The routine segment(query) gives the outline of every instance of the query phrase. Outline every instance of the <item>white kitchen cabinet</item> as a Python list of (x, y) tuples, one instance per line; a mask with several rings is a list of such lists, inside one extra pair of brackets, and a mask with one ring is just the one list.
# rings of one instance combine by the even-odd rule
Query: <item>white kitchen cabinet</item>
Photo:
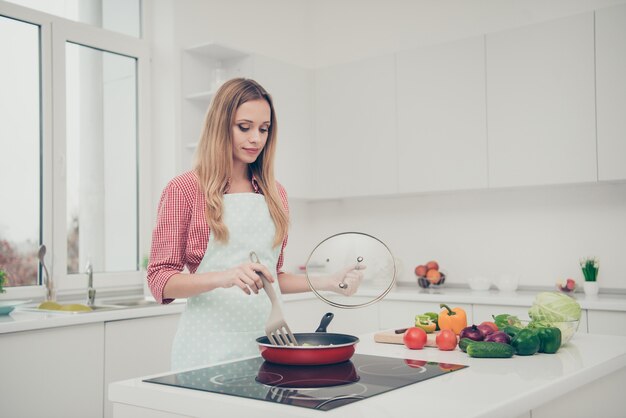
[(0, 335), (0, 368), (3, 377), (0, 381), (0, 416), (15, 418), (52, 417), (61, 416), (65, 418), (91, 418), (102, 417), (103, 405), (103, 372), (102, 365), (104, 341), (103, 323), (94, 323), (67, 327), (10, 333)]
[(108, 400), (108, 388), (109, 384), (116, 381), (140, 376), (160, 373), (169, 371), (171, 363), (171, 347), (178, 325), (180, 314), (167, 315), (105, 322), (104, 359), (104, 418), (113, 417), (112, 404)]
[(314, 186), (318, 197), (323, 198), (387, 195), (397, 193), (397, 148), (395, 82), (395, 55), (385, 55), (316, 70), (314, 101), (315, 125), (315, 143)]
[(397, 81), (396, 85), (398, 132), (398, 183), (400, 193), (483, 188), (487, 188), (487, 151), (485, 85), (485, 60), (484, 37), (480, 36), (449, 43), (397, 53)]
[(626, 180), (626, 3), (616, 6), (596, 11), (596, 60), (597, 118), (598, 180)]
[(626, 336), (626, 312), (595, 310), (588, 310), (588, 325), (589, 333), (595, 334), (618, 335)]
[[(442, 310), (438, 303), (405, 301), (381, 301), (379, 310), (380, 329), (402, 328), (414, 326), (415, 316), (427, 312), (434, 312), (438, 313)], [(467, 315), (467, 320), (468, 324), (472, 324), (473, 318), (472, 306), (468, 304), (459, 304), (453, 303), (447, 305), (451, 308), (460, 307), (464, 309)]]
[[(324, 314), (328, 312), (332, 312), (334, 317), (327, 330), (328, 332), (358, 335), (375, 331), (379, 329), (379, 304), (375, 304), (361, 308), (349, 309), (345, 309), (333, 307), (315, 297), (314, 299), (303, 299), (284, 302), (284, 314), (292, 332), (314, 332), (317, 328)], [(361, 298), (354, 298), (355, 303), (365, 303), (369, 299)]]
[(597, 180), (595, 113), (594, 40), (594, 15), (590, 12), (547, 22), (487, 35), (486, 44), (487, 112), (489, 173), (489, 187), (498, 187), (593, 182)]
[(275, 177), (286, 189), (290, 198), (311, 198), (313, 194), (312, 181), (313, 165), (312, 98), (313, 75), (311, 70), (302, 68), (259, 55), (254, 55), (254, 63), (253, 76), (272, 96), (278, 120), (278, 137), (275, 161)]

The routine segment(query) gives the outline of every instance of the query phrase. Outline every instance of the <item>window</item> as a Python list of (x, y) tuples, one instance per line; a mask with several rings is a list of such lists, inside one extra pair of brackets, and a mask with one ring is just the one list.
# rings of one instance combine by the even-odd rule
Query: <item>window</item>
[(13, 3), (56, 16), (83, 23), (135, 37), (141, 37), (141, 0), (7, 0)]
[(143, 81), (148, 75), (149, 47), (145, 41), (98, 28), (84, 25), (15, 5), (0, 0), (0, 56), (11, 61), (12, 66), (0, 65), (0, 175), (0, 266), (7, 274), (9, 294), (38, 294), (43, 291), (37, 253), (41, 243), (47, 246), (46, 263), (57, 284), (57, 289), (68, 294), (86, 288), (85, 269), (87, 262), (92, 262), (96, 287), (142, 287), (143, 279), (139, 266), (143, 243), (149, 243), (149, 224), (140, 222), (139, 213), (149, 206), (147, 176), (144, 162), (150, 155), (140, 152), (145, 143), (148, 108)]
[(37, 252), (40, 239), (40, 152), (41, 130), (40, 115), (40, 35), (39, 26), (25, 22), (0, 16), (0, 50), (4, 61), (13, 65), (0, 65), (0, 177), (0, 262), (0, 268), (6, 272), (8, 286), (36, 285), (38, 280), (37, 263)]
[(137, 270), (137, 142), (136, 59), (72, 43), (66, 43), (66, 115), (67, 183), (66, 204), (68, 273), (80, 273), (89, 262), (96, 272)]

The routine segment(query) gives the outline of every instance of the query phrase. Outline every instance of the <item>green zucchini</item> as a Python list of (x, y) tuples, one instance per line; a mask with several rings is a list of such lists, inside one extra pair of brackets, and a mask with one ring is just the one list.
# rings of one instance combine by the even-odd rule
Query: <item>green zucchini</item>
[(515, 351), (513, 347), (507, 344), (495, 342), (471, 342), (467, 347), (467, 354), (472, 357), (481, 358), (508, 358), (512, 357)]
[(461, 339), (460, 340), (458, 345), (461, 350), (461, 351), (466, 352), (467, 350), (468, 345), (472, 343), (473, 343), (477, 342), (468, 338), (463, 338)]

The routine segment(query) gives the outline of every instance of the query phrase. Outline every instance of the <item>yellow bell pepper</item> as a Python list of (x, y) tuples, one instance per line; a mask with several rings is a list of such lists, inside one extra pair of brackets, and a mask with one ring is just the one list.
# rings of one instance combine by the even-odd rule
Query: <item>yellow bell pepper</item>
[(458, 307), (451, 309), (445, 304), (440, 304), (440, 307), (443, 308), (439, 315), (438, 322), (440, 330), (448, 329), (452, 330), (457, 336), (463, 328), (467, 327), (467, 317), (466, 313), (462, 308)]

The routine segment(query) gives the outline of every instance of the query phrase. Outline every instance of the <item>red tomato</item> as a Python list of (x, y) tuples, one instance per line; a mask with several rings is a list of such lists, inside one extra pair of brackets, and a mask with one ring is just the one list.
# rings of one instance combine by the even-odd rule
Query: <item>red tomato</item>
[(436, 337), (435, 341), (437, 346), (440, 350), (447, 351), (454, 350), (457, 344), (457, 337), (455, 333), (451, 330), (445, 329), (447, 330), (441, 330)]
[(404, 359), (405, 364), (412, 368), (420, 368), (426, 365), (427, 362), (424, 360), (418, 360), (408, 359)]
[(441, 370), (448, 371), (452, 371), (460, 369), (466, 366), (456, 364), (440, 363), (439, 362), (439, 367)]
[(403, 341), (406, 347), (410, 349), (422, 349), (426, 343), (427, 339), (427, 333), (423, 329), (416, 327), (408, 328), (403, 337)]
[(487, 321), (485, 321), (480, 324), (481, 325), (486, 325), (492, 328), (494, 332), (500, 331), (497, 325), (493, 322)]

